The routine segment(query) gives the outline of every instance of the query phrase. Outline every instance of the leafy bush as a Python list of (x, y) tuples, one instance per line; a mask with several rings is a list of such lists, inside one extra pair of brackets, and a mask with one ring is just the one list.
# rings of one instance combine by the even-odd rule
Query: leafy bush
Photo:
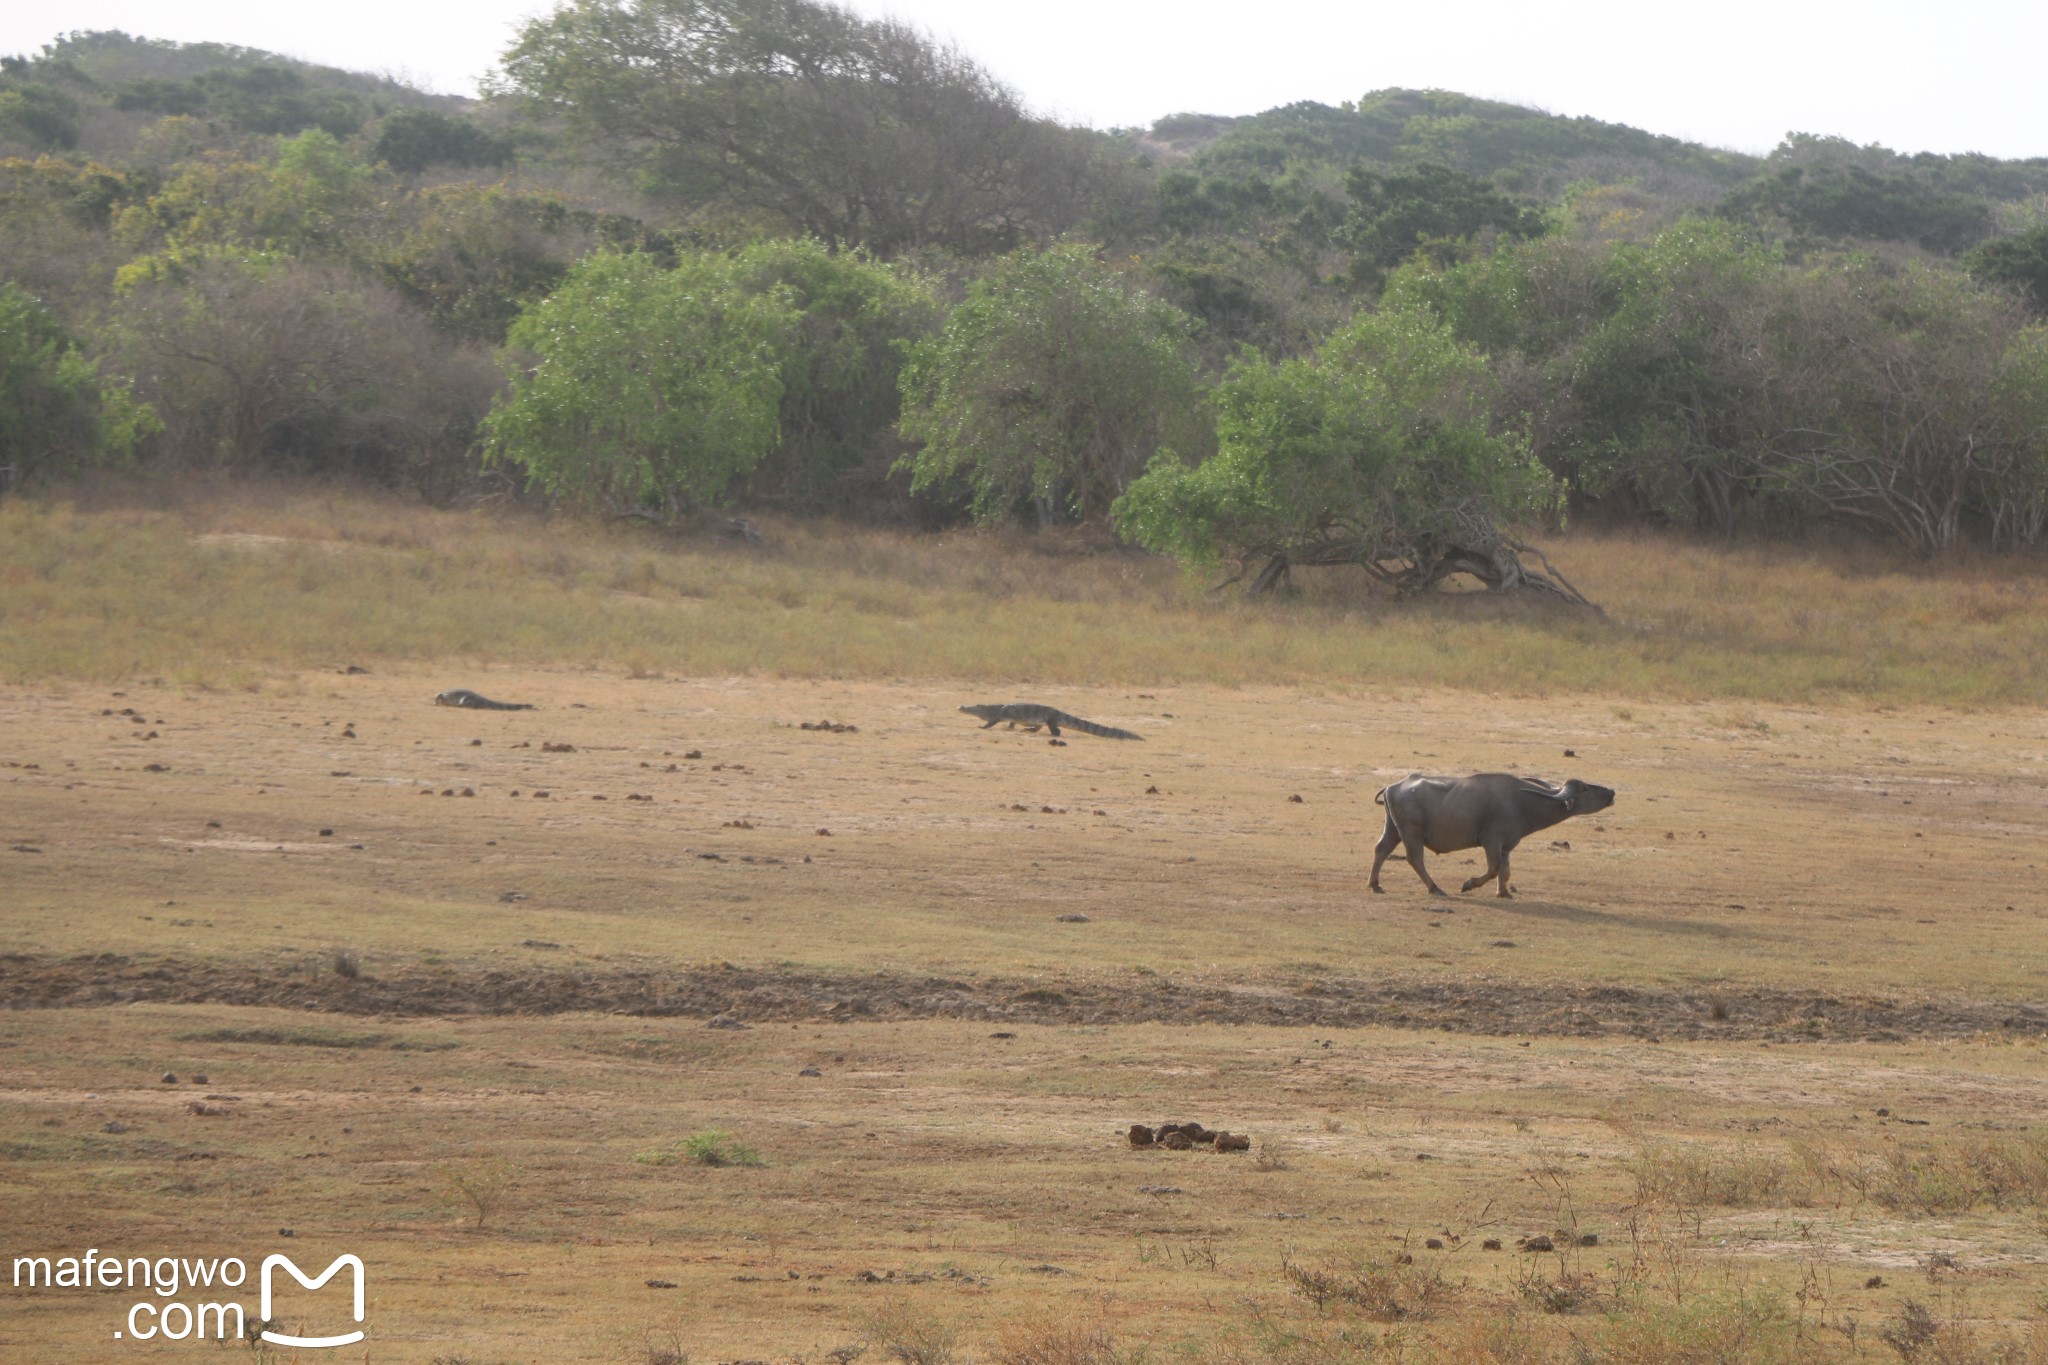
[(159, 282), (133, 288), (122, 299), (116, 321), (122, 345), (146, 392), (168, 416), (162, 450), (171, 460), (192, 467), (289, 469), (411, 479), (430, 492), (467, 459), (467, 449), (499, 380), (481, 352), (450, 349), (389, 287), (336, 267), (258, 257), (205, 259)]
[(1292, 565), (1355, 565), (1399, 589), (1427, 587), (1452, 571), (1492, 572), (1513, 556), (1501, 525), (1541, 508), (1554, 496), (1552, 482), (1518, 438), (1492, 430), (1492, 383), (1484, 361), (1424, 310), (1401, 307), (1363, 316), (1331, 337), (1313, 357), (1271, 363), (1255, 357), (1240, 360), (1217, 392), (1219, 452), (1195, 469), (1164, 451), (1115, 506), (1118, 527), (1138, 543), (1205, 570), (1228, 558), (1241, 564), (1240, 577), (1264, 560), (1254, 588), (1267, 589), (1286, 577)]
[(68, 94), (44, 84), (24, 81), (0, 80), (0, 141), (13, 140), (22, 142), (37, 150), (67, 149), (76, 145), (80, 134), (78, 101)]
[(580, 262), (549, 297), (520, 314), (509, 335), (510, 346), (538, 357), (485, 422), (486, 461), (518, 465), (548, 493), (618, 511), (650, 505), (676, 512), (722, 499), (776, 444), (784, 343), (795, 318), (780, 293), (749, 293), (731, 259), (712, 253), (687, 254), (670, 270), (648, 256), (604, 253)]
[(107, 380), (41, 303), (10, 283), (0, 282), (0, 493), (15, 483), (53, 474), (68, 473), (122, 459), (161, 425), (152, 409), (132, 399), (125, 384)]
[(816, 240), (802, 238), (756, 244), (738, 254), (737, 267), (746, 290), (785, 299), (795, 314), (782, 354), (779, 446), (762, 469), (763, 478), (798, 505), (813, 510), (842, 506), (846, 483), (861, 477), (879, 483), (903, 447), (897, 432), (905, 344), (926, 338), (939, 325), (940, 305), (921, 279), (851, 252), (829, 252)]
[(915, 347), (903, 372), (903, 433), (924, 445), (905, 461), (915, 491), (961, 479), (971, 488), (974, 514), (988, 523), (1035, 513), (1039, 522), (1100, 519), (1155, 452), (1166, 446), (1198, 454), (1208, 443), (1205, 412), (1193, 367), (1184, 351), (1190, 320), (1169, 304), (1127, 287), (1120, 274), (1098, 263), (1089, 246), (1073, 243), (1006, 257), (975, 283), (938, 338)]
[(513, 149), (510, 140), (492, 135), (474, 124), (429, 110), (403, 110), (388, 117), (370, 154), (400, 173), (417, 174), (431, 165), (444, 164), (465, 167), (501, 167), (512, 161)]

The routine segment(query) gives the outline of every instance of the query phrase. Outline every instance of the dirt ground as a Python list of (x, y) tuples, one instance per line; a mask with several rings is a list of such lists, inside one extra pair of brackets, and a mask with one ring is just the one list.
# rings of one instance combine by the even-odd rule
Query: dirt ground
[[(349, 674), (337, 667), (233, 694), (153, 686), (0, 689), (0, 1127), (0, 1198), (13, 1255), (294, 1255), (312, 1271), (348, 1249), (366, 1260), (376, 1360), (659, 1360), (665, 1340), (697, 1361), (826, 1356), (911, 1319), (956, 1328), (970, 1357), (1036, 1314), (1082, 1315), (1129, 1340), (1209, 1340), (1253, 1306), (1293, 1312), (1280, 1260), (1437, 1240), (1469, 1303), (1516, 1302), (1532, 1264), (1513, 1239), (1570, 1225), (1603, 1239), (1573, 1264), (1589, 1276), (1669, 1234), (1645, 1226), (1628, 1164), (1655, 1143), (1701, 1143), (1732, 1156), (1802, 1142), (1906, 1145), (2028, 1129), (2048, 1119), (2048, 900), (2036, 875), (2048, 819), (2048, 716), (1672, 703), (1207, 688), (1090, 694), (1018, 684), (999, 697), (926, 682), (639, 678), (498, 670)], [(1876, 1323), (1911, 1294), (2009, 1316), (2048, 1285), (2027, 1209), (1905, 1210), (1827, 1198), (1698, 1211), (1685, 1239), (1703, 1276), (1823, 1284), (1827, 1311)], [(1399, 860), (1367, 891), (1380, 785), (1411, 772), (1487, 768), (1615, 785), (1616, 806), (1533, 837), (1513, 860), (1518, 898), (1430, 897)], [(99, 1358), (131, 1295), (8, 1287), (0, 1359)], [(962, 702), (1035, 699), (1145, 736), (1142, 744), (977, 728)], [(1122, 1128), (1175, 1117), (1252, 1133), (1264, 1156), (1130, 1151)], [(701, 1131), (730, 1131), (766, 1163), (717, 1169), (658, 1158)], [(481, 1227), (455, 1185), (495, 1169), (510, 1185)], [(537, 707), (484, 713), (429, 704), (455, 685)], [(1450, 887), (1476, 866), (1454, 853), (1431, 860)]]

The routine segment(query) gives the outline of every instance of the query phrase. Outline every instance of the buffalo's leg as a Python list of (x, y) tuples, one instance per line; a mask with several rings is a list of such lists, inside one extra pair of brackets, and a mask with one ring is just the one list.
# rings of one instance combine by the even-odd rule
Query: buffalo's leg
[(1482, 875), (1467, 879), (1462, 886), (1463, 891), (1469, 892), (1497, 878), (1498, 882), (1497, 896), (1504, 898), (1512, 898), (1509, 883), (1509, 857), (1511, 846), (1486, 845), (1484, 850), (1487, 858), (1487, 871)]
[(1431, 877), (1425, 866), (1425, 846), (1420, 839), (1403, 839), (1407, 859), (1425, 884), (1431, 896), (1442, 896), (1447, 895)]
[(1375, 857), (1369, 879), (1369, 889), (1375, 893), (1383, 893), (1383, 888), (1380, 883), (1381, 868), (1393, 851), (1401, 842), (1398, 830), (1390, 818), (1375, 850)]

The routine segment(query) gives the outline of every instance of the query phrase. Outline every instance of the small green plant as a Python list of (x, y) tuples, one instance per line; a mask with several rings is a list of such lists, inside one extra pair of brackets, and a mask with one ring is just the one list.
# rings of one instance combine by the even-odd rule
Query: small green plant
[(1276, 1139), (1265, 1139), (1260, 1142), (1254, 1155), (1253, 1168), (1262, 1171), (1276, 1171), (1290, 1169), (1292, 1162), (1293, 1149), (1290, 1143)]
[(996, 1365), (1123, 1365), (1132, 1358), (1118, 1348), (1112, 1328), (1102, 1321), (1062, 1316), (1048, 1312), (1011, 1325), (1000, 1334), (993, 1356)]
[(1360, 1250), (1343, 1262), (1314, 1265), (1297, 1259), (1291, 1251), (1282, 1251), (1280, 1270), (1290, 1289), (1325, 1313), (1334, 1308), (1346, 1309), (1381, 1324), (1432, 1317), (1454, 1298), (1456, 1289), (1438, 1263), (1420, 1263), (1407, 1250), (1390, 1253)]
[(1733, 1152), (1713, 1151), (1701, 1145), (1647, 1145), (1627, 1164), (1636, 1184), (1636, 1204), (1743, 1208), (1779, 1203), (1810, 1204), (1812, 1192), (1800, 1177), (1809, 1167), (1803, 1161), (1797, 1170), (1779, 1154), (1740, 1148)]
[(687, 1326), (679, 1316), (671, 1316), (662, 1321), (648, 1325), (643, 1332), (637, 1351), (632, 1358), (632, 1365), (688, 1365), (689, 1357), (686, 1346), (691, 1337)]
[(1517, 1277), (1516, 1287), (1523, 1299), (1546, 1314), (1564, 1315), (1598, 1305), (1600, 1300), (1597, 1282), (1591, 1274), (1573, 1267), (1568, 1253), (1559, 1253), (1556, 1271), (1552, 1273), (1542, 1257), (1531, 1257), (1523, 1265)]
[(441, 1163), (433, 1169), (441, 1185), (444, 1202), (457, 1207), (466, 1207), (475, 1217), (475, 1227), (479, 1229), (500, 1210), (507, 1196), (525, 1173), (516, 1165), (498, 1158)]
[(1916, 1361), (1935, 1343), (1942, 1333), (1942, 1326), (1926, 1306), (1908, 1297), (1901, 1305), (1897, 1313), (1885, 1321), (1879, 1329), (1879, 1337), (1904, 1361)]
[(764, 1159), (754, 1150), (725, 1130), (707, 1129), (680, 1139), (667, 1148), (654, 1149), (636, 1154), (634, 1159), (637, 1163), (654, 1165), (691, 1164), (715, 1167), (739, 1166), (744, 1167), (758, 1167), (766, 1164)]
[(900, 1298), (882, 1304), (862, 1315), (857, 1324), (859, 1332), (869, 1347), (877, 1350), (883, 1359), (903, 1362), (907, 1365), (950, 1365), (956, 1358), (958, 1334), (955, 1328)]

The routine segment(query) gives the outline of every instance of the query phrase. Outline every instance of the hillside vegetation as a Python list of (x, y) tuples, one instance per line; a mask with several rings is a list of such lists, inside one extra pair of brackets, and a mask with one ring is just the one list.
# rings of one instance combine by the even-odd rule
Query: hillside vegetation
[(975, 61), (913, 28), (807, 0), (577, 0), (525, 24), (481, 103), (222, 44), (73, 33), (0, 72), (0, 491), (138, 463), (172, 476), (294, 472), (407, 489), (437, 504), (507, 493), (546, 504), (673, 521), (734, 504), (919, 527), (1090, 524), (1206, 572), (1232, 564), (1256, 591), (1298, 583), (1294, 569), (1351, 567), (1348, 590), (1420, 591), (1468, 575), (1491, 587), (1569, 587), (1528, 555), (1525, 536), (1590, 522), (1798, 542), (1830, 524), (1924, 555), (2032, 549), (2048, 529), (2048, 160), (1906, 154), (1798, 132), (1762, 160), (1625, 127), (1435, 91), (1381, 90), (1335, 107), (1303, 102), (1240, 119), (1173, 113), (1148, 129), (1089, 131), (1041, 119)]

